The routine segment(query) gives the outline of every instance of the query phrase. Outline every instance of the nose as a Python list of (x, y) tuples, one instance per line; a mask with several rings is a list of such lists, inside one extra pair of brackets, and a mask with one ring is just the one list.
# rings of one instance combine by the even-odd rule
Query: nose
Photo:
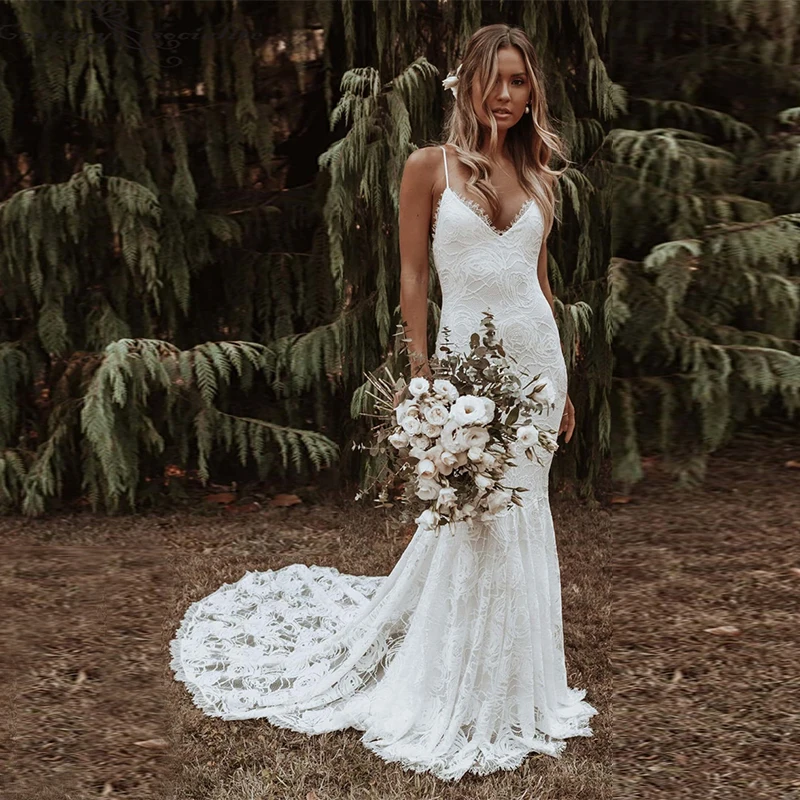
[(507, 82), (501, 81), (499, 90), (498, 95), (498, 100), (503, 101), (510, 100), (510, 94)]

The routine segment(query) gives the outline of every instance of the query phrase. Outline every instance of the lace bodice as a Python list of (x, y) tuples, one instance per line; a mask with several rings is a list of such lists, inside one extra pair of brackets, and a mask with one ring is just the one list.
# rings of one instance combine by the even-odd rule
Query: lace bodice
[[(442, 309), (436, 345), (437, 352), (443, 342), (445, 325), (450, 328), (450, 338), (455, 348), (468, 349), (469, 335), (478, 328), (485, 309), (494, 314), (498, 337), (502, 339), (506, 352), (532, 377), (539, 373), (552, 383), (556, 397), (556, 407), (549, 415), (536, 417), (535, 422), (558, 430), (567, 391), (567, 376), (558, 329), (538, 276), (538, 261), (543, 241), (544, 223), (540, 209), (534, 198), (528, 199), (521, 207), (508, 227), (501, 231), (496, 228), (478, 203), (463, 197), (450, 187), (445, 147), (442, 147), (446, 185), (435, 210), (432, 237), (432, 252), (442, 290)], [(509, 480), (533, 486), (523, 500), (546, 495), (548, 472), (522, 455), (514, 459), (518, 466), (509, 476)], [(553, 455), (544, 454), (543, 459), (549, 465)]]

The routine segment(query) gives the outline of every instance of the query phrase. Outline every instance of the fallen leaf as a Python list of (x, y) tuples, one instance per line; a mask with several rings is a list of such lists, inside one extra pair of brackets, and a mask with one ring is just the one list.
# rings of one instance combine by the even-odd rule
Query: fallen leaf
[(251, 503), (239, 505), (229, 505), (225, 507), (225, 511), (233, 514), (250, 513), (261, 510), (261, 505), (255, 501)]
[(306, 796), (306, 800), (320, 800), (320, 799), (313, 789), (312, 791), (308, 792)]
[(800, 469), (800, 461), (796, 460), (790, 460), (786, 462), (785, 462), (784, 466), (788, 468)]
[(800, 577), (800, 568), (794, 567), (789, 569), (795, 576)]
[(218, 493), (216, 494), (210, 494), (205, 496), (204, 501), (211, 503), (219, 503), (226, 504), (234, 502), (236, 498), (236, 495), (232, 493)]
[(704, 631), (715, 635), (730, 636), (740, 635), (741, 631), (738, 627), (730, 625), (721, 626), (704, 629)]
[(270, 501), (270, 505), (277, 507), (282, 507), (294, 505), (302, 502), (301, 498), (294, 494), (276, 494)]
[(137, 746), (153, 749), (163, 749), (169, 747), (169, 742), (162, 738), (156, 738), (154, 739), (142, 740), (133, 743)]
[(113, 784), (110, 782), (106, 782), (103, 787), (102, 792), (101, 790), (100, 796), (107, 796), (113, 793)]
[(632, 497), (627, 495), (612, 495), (611, 500), (611, 504), (626, 504), (632, 501)]

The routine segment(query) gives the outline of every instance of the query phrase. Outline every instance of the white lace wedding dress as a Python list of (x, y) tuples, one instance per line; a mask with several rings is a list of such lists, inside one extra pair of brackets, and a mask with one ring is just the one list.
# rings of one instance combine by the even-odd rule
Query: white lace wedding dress
[[(548, 495), (549, 454), (544, 468), (520, 454), (507, 484), (527, 486), (523, 507), (515, 506), (492, 523), (459, 524), (438, 536), (419, 528), (389, 576), (353, 576), (328, 567), (293, 565), (278, 570), (252, 571), (190, 606), (171, 645), (171, 668), (206, 714), (229, 720), (263, 718), (276, 725), (311, 734), (351, 727), (363, 731), (362, 743), (383, 759), (446, 779), (517, 767), (531, 751), (559, 756), (569, 736), (592, 736), (589, 720), (597, 710), (584, 700), (585, 691), (568, 688), (564, 658), (559, 567)], [(436, 209), (432, 247), (443, 296), (437, 351), (447, 325), (454, 348), (466, 345), (486, 309), (490, 309), (506, 350), (532, 375), (542, 372), (556, 389), (556, 407), (544, 421), (557, 431), (568, 386), (557, 327), (536, 275), (544, 225), (538, 205), (530, 198), (505, 231), (496, 230), (481, 207), (450, 189), (445, 155), (446, 188)]]

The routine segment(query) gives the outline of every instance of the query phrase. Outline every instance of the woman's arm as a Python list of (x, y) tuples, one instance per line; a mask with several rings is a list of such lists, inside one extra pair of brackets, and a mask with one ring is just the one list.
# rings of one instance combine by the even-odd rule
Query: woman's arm
[(412, 341), (407, 342), (412, 378), (421, 373), (430, 376), (427, 348), (427, 306), (429, 271), (429, 237), (431, 224), (433, 185), (437, 172), (432, 157), (441, 152), (437, 147), (419, 148), (409, 156), (405, 164), (399, 192), (399, 238), (401, 274), (400, 279), (400, 297), (401, 313), (406, 337)]
[[(547, 266), (547, 250), (546, 241), (543, 241), (540, 252), (537, 267), (537, 273), (543, 293), (549, 304), (555, 321), (556, 317), (554, 307), (553, 295), (550, 287)], [(564, 411), (557, 434), (566, 433), (564, 442), (569, 442), (573, 434), (575, 426), (575, 416), (574, 407), (568, 393), (565, 400)]]

